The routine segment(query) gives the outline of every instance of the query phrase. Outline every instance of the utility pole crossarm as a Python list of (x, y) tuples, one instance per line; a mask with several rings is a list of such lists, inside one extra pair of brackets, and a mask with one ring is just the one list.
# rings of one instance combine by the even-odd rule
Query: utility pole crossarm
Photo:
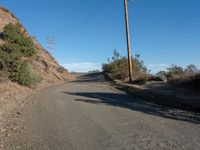
[(132, 62), (131, 49), (130, 38), (129, 23), (128, 11), (127, 0), (124, 0), (124, 5), (125, 17), (126, 31), (127, 44), (128, 58), (128, 62), (129, 76), (129, 80), (132, 81)]

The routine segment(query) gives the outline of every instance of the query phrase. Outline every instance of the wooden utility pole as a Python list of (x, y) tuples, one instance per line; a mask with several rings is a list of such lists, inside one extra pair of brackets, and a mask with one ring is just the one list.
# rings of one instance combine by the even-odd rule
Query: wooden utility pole
[(128, 11), (127, 0), (124, 0), (124, 6), (125, 16), (126, 30), (127, 45), (128, 57), (128, 62), (129, 76), (129, 80), (132, 81), (132, 59), (131, 52), (130, 37), (129, 26), (129, 22)]

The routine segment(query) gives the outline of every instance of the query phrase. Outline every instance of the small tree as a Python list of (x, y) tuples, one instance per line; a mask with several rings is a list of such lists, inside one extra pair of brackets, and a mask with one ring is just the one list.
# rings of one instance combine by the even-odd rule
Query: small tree
[(185, 70), (185, 72), (193, 73), (197, 73), (198, 71), (197, 67), (193, 64), (191, 64), (187, 66)]
[[(129, 74), (128, 69), (128, 61), (127, 57), (125, 57), (121, 56), (117, 50), (114, 50), (113, 52), (113, 56), (111, 60), (111, 62), (109, 58), (107, 64), (103, 64), (102, 70), (105, 72), (109, 73), (111, 74), (113, 78), (122, 79), (127, 79)], [(147, 69), (145, 65), (144, 64), (143, 60), (140, 60), (140, 55), (135, 55), (135, 57), (132, 57), (133, 77), (136, 79), (141, 77), (145, 74), (147, 74)]]
[(173, 65), (175, 64), (171, 65), (171, 67), (169, 68), (167, 68), (169, 76), (170, 75), (171, 76), (175, 75), (179, 75), (183, 73), (184, 72), (182, 67), (181, 66)]

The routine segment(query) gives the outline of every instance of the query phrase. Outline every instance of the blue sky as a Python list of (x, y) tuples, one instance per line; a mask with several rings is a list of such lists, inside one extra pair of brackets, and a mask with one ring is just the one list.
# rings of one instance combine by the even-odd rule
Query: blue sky
[[(55, 40), (54, 50), (52, 52), (53, 56), (57, 59), (59, 63), (65, 66), (71, 71), (86, 71), (101, 68), (101, 64), (107, 62), (107, 58), (112, 56), (113, 49), (117, 49), (123, 56), (127, 54), (126, 48), (124, 19), (123, 0), (36, 0), (0, 0), (1, 5), (11, 10), (19, 19), (27, 29), (31, 35), (36, 37), (41, 44), (46, 48), (46, 36), (49, 35), (54, 36)], [(129, 10), (131, 37), (132, 54), (138, 53), (152, 72), (156, 72), (159, 70), (163, 70), (171, 64), (176, 64), (184, 66), (188, 64), (195, 64), (200, 67), (200, 0), (135, 0), (135, 2), (129, 2)]]

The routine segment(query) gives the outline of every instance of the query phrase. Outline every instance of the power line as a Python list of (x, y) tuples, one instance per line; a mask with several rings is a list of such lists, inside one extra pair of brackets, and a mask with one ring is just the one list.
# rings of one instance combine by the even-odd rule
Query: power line
[[(70, 23), (66, 25), (68, 28), (70, 32), (66, 33), (69, 34), (70, 34), (70, 35), (75, 32), (77, 32), (77, 29), (79, 30), (84, 27), (84, 22), (87, 22), (92, 20), (90, 19), (92, 15), (100, 12), (101, 11), (97, 11), (104, 6), (105, 6), (105, 4), (106, 0), (102, 0), (104, 1), (99, 1), (95, 3), (95, 6), (91, 7), (90, 3), (85, 3), (87, 4), (86, 6), (88, 7), (84, 7), (84, 8), (81, 12), (79, 9), (78, 14), (76, 14), (73, 16), (72, 14), (73, 18)], [(72, 26), (73, 27), (75, 26), (73, 25), (78, 26), (78, 29), (76, 26), (74, 30), (72, 30)], [(102, 12), (102, 9), (101, 10)], [(83, 14), (85, 15), (82, 15)]]
[[(77, 18), (80, 18), (81, 14), (83, 14), (83, 12), (87, 11), (88, 7), (86, 6), (90, 4), (88, 3), (83, 4), (85, 5), (77, 5), (77, 4), (72, 6), (72, 8), (70, 12), (70, 17), (64, 20), (66, 20), (64, 23), (66, 27), (71, 27), (71, 26), (74, 22), (78, 20)], [(80, 7), (77, 7), (78, 6)]]
[[(65, 38), (70, 36), (74, 34), (83, 29), (84, 29), (84, 32), (88, 32), (95, 28), (97, 28), (97, 26), (101, 26), (102, 20), (104, 23), (110, 20), (108, 19), (111, 18), (113, 15), (114, 14), (119, 11), (121, 7), (118, 7), (116, 8), (108, 14), (112, 14), (110, 15), (109, 16), (106, 12), (107, 10), (111, 10), (112, 7), (108, 6), (110, 5), (105, 5), (105, 2), (107, 1), (97, 1), (100, 3), (97, 3), (96, 7), (95, 7), (86, 13), (83, 13), (88, 15), (83, 16), (78, 19), (77, 20), (76, 26), (78, 26), (73, 30), (71, 29), (67, 34), (65, 37)], [(97, 14), (101, 14), (101, 15), (98, 20), (95, 20), (91, 19), (93, 15), (93, 17), (98, 16)], [(86, 22), (87, 20), (87, 23), (90, 22), (90, 25), (87, 25), (83, 22)], [(71, 22), (71, 26), (75, 22)]]
[[(110, 13), (109, 17), (107, 14), (102, 15), (104, 16), (99, 17), (99, 19), (91, 25), (92, 26), (87, 28), (89, 29), (85, 31), (89, 31), (90, 29), (90, 31), (98, 27), (98, 26), (104, 26), (106, 22), (107, 22), (111, 21), (108, 19), (111, 19), (115, 14), (116, 16), (118, 12), (119, 14), (119, 10), (121, 6), (118, 7), (111, 12)], [(104, 24), (102, 25), (102, 23), (101, 25), (102, 19)]]

